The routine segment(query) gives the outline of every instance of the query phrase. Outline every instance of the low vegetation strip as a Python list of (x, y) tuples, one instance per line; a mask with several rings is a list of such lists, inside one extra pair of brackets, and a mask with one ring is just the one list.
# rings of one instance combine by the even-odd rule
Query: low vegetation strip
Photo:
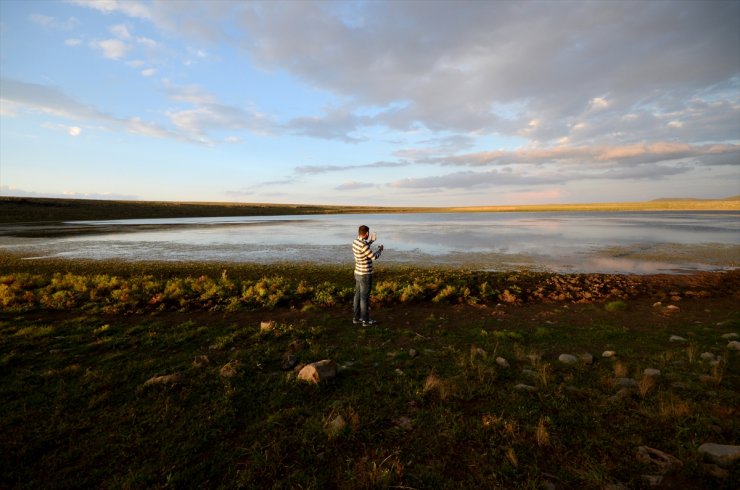
[[(730, 488), (740, 475), (736, 454), (740, 433), (737, 411), (740, 401), (740, 271), (681, 276), (558, 275), (534, 273), (493, 273), (440, 269), (379, 267), (372, 308), (378, 327), (351, 325), (352, 271), (338, 266), (127, 263), (84, 261), (24, 261), (5, 255), (0, 262), (0, 433), (0, 488), (92, 487), (147, 488), (437, 488), (646, 487), (651, 481), (678, 488)], [(333, 369), (308, 377), (317, 383), (300, 380), (310, 366), (328, 366)]]
[(643, 202), (501, 206), (457, 207), (390, 207), (284, 204), (173, 202), (119, 201), (17, 197), (0, 196), (0, 223), (42, 223), (84, 220), (145, 219), (164, 218), (293, 215), (350, 213), (413, 213), (436, 212), (534, 212), (647, 211), (740, 211), (740, 200), (738, 196), (718, 200), (680, 199), (665, 199)]

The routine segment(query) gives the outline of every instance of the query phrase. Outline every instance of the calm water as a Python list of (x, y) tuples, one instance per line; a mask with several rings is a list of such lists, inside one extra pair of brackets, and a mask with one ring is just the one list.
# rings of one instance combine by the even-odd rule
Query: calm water
[(740, 212), (665, 212), (661, 213), (475, 213), (342, 215), (101, 221), (75, 223), (104, 230), (125, 225), (161, 225), (165, 228), (146, 231), (90, 234), (57, 238), (34, 238), (0, 237), (0, 248), (23, 252), (28, 259), (44, 256), (101, 259), (226, 261), (268, 263), (282, 261), (302, 261), (324, 263), (350, 263), (352, 259), (350, 245), (359, 224), (367, 224), (378, 236), (377, 244), (384, 244), (386, 249), (381, 260), (388, 263), (427, 263), (504, 270), (524, 268), (562, 272), (624, 272), (645, 273), (736, 268), (740, 262)]

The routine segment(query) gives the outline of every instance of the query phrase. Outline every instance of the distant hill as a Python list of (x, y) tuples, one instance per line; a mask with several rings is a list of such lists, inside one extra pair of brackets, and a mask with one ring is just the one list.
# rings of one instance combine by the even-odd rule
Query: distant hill
[(740, 194), (735, 196), (718, 199), (712, 199), (692, 198), (676, 197), (664, 198), (660, 198), (649, 201), (652, 202), (658, 202), (681, 201), (740, 201)]

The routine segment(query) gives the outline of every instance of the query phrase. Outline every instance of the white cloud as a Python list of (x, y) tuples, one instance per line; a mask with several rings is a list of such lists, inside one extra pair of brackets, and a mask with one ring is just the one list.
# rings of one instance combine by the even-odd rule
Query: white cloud
[(118, 38), (122, 40), (127, 40), (131, 39), (131, 35), (129, 32), (128, 27), (124, 24), (117, 24), (109, 27), (109, 32)]
[(71, 38), (64, 41), (66, 46), (74, 47), (79, 45), (82, 44), (82, 40), (80, 39)]
[(143, 2), (131, 0), (67, 0), (69, 3), (94, 9), (106, 14), (110, 14), (119, 12), (130, 17), (146, 19), (151, 18), (151, 12), (149, 6)]
[(68, 134), (71, 136), (75, 137), (80, 135), (82, 131), (81, 127), (73, 126), (68, 128)]
[(146, 77), (150, 77), (156, 74), (157, 70), (153, 68), (149, 68), (141, 71), (142, 76)]
[(128, 45), (117, 39), (109, 39), (101, 41), (93, 41), (90, 46), (102, 52), (103, 56), (109, 59), (117, 60), (125, 56), (130, 49)]

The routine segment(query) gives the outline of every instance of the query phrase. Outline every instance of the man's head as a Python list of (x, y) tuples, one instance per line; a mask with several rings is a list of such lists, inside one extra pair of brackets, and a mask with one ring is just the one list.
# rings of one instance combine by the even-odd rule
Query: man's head
[(358, 236), (364, 238), (366, 238), (369, 233), (369, 227), (365, 225), (360, 225), (358, 231)]

